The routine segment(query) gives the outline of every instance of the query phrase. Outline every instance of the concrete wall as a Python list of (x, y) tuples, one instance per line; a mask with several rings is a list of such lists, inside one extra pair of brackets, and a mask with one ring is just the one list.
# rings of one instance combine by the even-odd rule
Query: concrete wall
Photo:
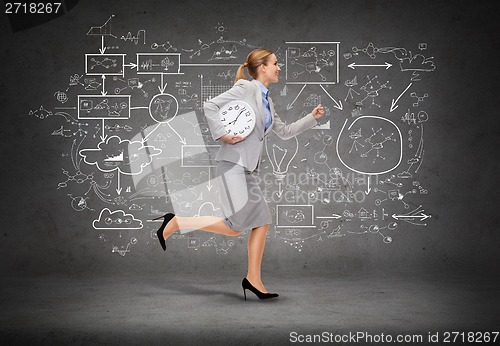
[[(271, 226), (264, 259), (265, 271), (399, 271), (486, 270), (498, 260), (498, 205), (495, 190), (497, 123), (493, 92), (498, 74), (495, 62), (498, 39), (492, 14), (499, 7), (490, 2), (479, 4), (469, 2), (331, 1), (300, 2), (296, 1), (238, 2), (152, 1), (130, 2), (79, 2), (65, 16), (13, 33), (6, 16), (1, 17), (2, 71), (0, 102), (2, 106), (2, 204), (1, 267), (4, 272), (198, 270), (246, 270), (246, 235), (236, 239), (196, 232), (170, 239), (164, 254), (153, 236), (159, 224), (148, 221), (155, 213), (172, 209), (183, 215), (196, 215), (203, 203), (217, 201), (217, 187), (209, 188), (215, 168), (181, 167), (182, 144), (215, 145), (209, 136), (196, 134), (196, 121), (203, 131), (202, 86), (230, 86), (235, 67), (186, 65), (208, 63), (241, 63), (253, 46), (273, 48), (283, 66), (280, 83), (270, 88), (280, 116), (290, 122), (307, 112), (318, 95), (329, 111), (330, 128), (313, 129), (297, 137), (298, 151), (290, 166), (289, 175), (310, 172), (293, 187), (275, 180), (269, 158), (263, 154), (262, 184), (277, 222)], [(146, 137), (149, 145), (162, 152), (141, 174), (99, 167), (82, 160), (81, 150), (98, 149), (103, 136), (132, 141)], [(180, 75), (142, 74), (127, 65), (118, 80), (109, 74), (104, 82), (99, 74), (108, 68), (98, 64), (85, 70), (85, 54), (99, 54), (103, 36), (107, 54), (125, 54), (124, 63), (136, 63), (137, 53), (180, 53)], [(130, 117), (125, 119), (83, 119), (77, 96), (101, 95), (101, 90), (110, 95), (130, 95)], [(169, 126), (150, 115), (151, 101), (160, 91), (162, 78), (168, 94), (179, 101), (177, 117)], [(117, 215), (107, 230), (95, 224), (104, 209), (133, 216), (137, 229), (116, 229)], [(390, 139), (377, 157), (375, 149), (363, 158), (360, 151), (378, 142), (365, 141), (380, 127)], [(346, 127), (357, 121), (350, 132), (362, 128), (361, 148), (352, 147), (355, 138), (340, 132), (346, 120)], [(298, 46), (303, 54), (314, 45), (317, 49), (316, 65), (301, 66), (295, 63), (313, 61), (310, 55), (293, 60)], [(386, 173), (369, 175), (370, 190), (365, 175), (355, 171), (382, 172), (392, 160), (397, 164)], [(272, 199), (298, 189), (297, 200)], [(402, 134), (400, 138), (385, 120), (377, 121), (373, 116), (390, 120)], [(305, 207), (289, 207), (299, 202), (299, 197), (308, 199)], [(361, 199), (348, 201), (348, 188)], [(293, 152), (293, 140), (279, 145)], [(92, 29), (107, 35), (86, 35)], [(349, 65), (380, 65), (388, 62), (392, 67)], [(101, 26), (112, 16), (107, 27), (90, 29)], [(339, 159), (352, 163), (350, 170)], [(336, 181), (314, 179), (315, 175)], [(333, 192), (326, 201), (324, 191)], [(175, 55), (168, 55), (176, 67)]]

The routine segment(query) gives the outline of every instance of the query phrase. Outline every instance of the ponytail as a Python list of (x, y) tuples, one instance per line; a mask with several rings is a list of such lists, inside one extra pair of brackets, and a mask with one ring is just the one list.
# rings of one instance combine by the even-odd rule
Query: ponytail
[(241, 79), (246, 79), (244, 72), (244, 68), (248, 66), (248, 63), (246, 62), (242, 64), (241, 64), (238, 69), (236, 75), (236, 77), (234, 83)]
[(248, 54), (247, 59), (244, 63), (240, 65), (238, 69), (236, 74), (235, 83), (241, 79), (246, 79), (244, 69), (246, 67), (251, 78), (257, 78), (258, 70), (259, 66), (263, 64), (267, 64), (269, 58), (273, 53), (271, 50), (259, 48), (252, 51)]

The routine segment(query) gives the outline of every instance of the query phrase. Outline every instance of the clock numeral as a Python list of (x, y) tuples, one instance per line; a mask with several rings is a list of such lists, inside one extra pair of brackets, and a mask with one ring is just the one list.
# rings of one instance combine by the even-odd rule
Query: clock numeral
[(221, 122), (224, 126), (224, 130), (227, 135), (238, 136), (243, 136), (249, 133), (255, 124), (253, 123), (256, 121), (254, 112), (252, 108), (248, 106), (245, 102), (234, 101), (227, 104), (220, 109), (219, 113)]

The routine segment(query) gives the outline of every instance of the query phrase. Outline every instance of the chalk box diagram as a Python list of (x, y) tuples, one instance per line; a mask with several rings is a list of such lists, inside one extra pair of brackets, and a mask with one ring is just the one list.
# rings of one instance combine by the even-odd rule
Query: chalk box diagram
[(130, 95), (78, 95), (78, 119), (130, 119)]
[(288, 46), (286, 53), (286, 84), (337, 84), (339, 81), (339, 42), (286, 42)]

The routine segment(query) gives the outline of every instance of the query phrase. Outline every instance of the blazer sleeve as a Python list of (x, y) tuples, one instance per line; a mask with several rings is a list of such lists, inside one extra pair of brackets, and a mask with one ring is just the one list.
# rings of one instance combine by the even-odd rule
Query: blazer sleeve
[(272, 129), (280, 138), (286, 140), (292, 138), (305, 131), (313, 127), (317, 124), (317, 120), (313, 117), (312, 113), (310, 113), (298, 120), (292, 123), (287, 125), (280, 119), (278, 115), (274, 111), (273, 118), (274, 123)]
[(207, 120), (213, 139), (217, 140), (221, 137), (227, 133), (222, 122), (218, 114), (220, 108), (227, 103), (231, 101), (236, 100), (242, 99), (243, 96), (248, 90), (249, 85), (246, 83), (251, 83), (246, 80), (239, 80), (232, 88), (221, 94), (205, 102), (203, 106), (205, 116)]

